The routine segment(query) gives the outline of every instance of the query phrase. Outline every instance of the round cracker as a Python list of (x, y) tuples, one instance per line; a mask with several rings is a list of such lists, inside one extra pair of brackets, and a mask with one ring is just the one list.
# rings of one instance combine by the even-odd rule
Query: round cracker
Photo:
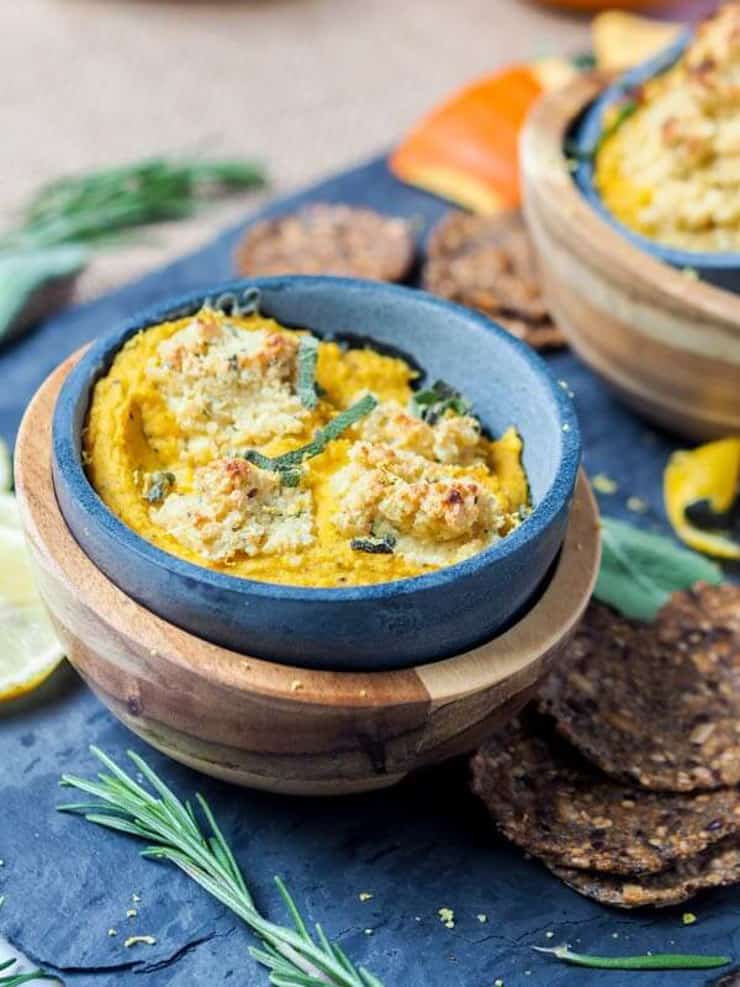
[(349, 276), (381, 281), (397, 281), (403, 279), (411, 268), (414, 257), (414, 239), (410, 225), (403, 220), (373, 211), (340, 204), (315, 204), (298, 211), (256, 223), (247, 230), (235, 251), (235, 264), (240, 274), (247, 276), (294, 274)]
[(565, 345), (565, 337), (550, 318), (542, 296), (534, 250), (521, 214), (517, 209), (488, 216), (481, 216), (459, 211), (449, 212), (433, 230), (427, 243), (427, 258), (423, 271), (423, 287), (438, 295), (484, 312), (517, 337), (540, 349)]
[(550, 870), (574, 890), (601, 903), (624, 908), (633, 908), (645, 906), (664, 907), (685, 902), (701, 890), (726, 886), (740, 883), (740, 842), (731, 838), (686, 861), (682, 861), (660, 873), (636, 878), (563, 867), (551, 861), (544, 861)]
[(484, 802), (503, 834), (534, 855), (548, 858), (565, 867), (635, 875), (660, 872), (678, 861), (690, 858), (724, 838), (740, 833), (740, 800), (737, 790), (725, 789), (703, 793), (659, 793), (617, 783), (582, 758), (577, 751), (552, 732), (541, 734), (517, 719), (508, 728), (489, 740), (473, 759), (473, 790)]
[(675, 593), (651, 626), (630, 622), (600, 604), (590, 605), (561, 666), (549, 676), (540, 691), (540, 708), (555, 718), (559, 732), (610, 775), (656, 790), (687, 791), (740, 784), (740, 588), (728, 584), (720, 586), (698, 584), (691, 590)]

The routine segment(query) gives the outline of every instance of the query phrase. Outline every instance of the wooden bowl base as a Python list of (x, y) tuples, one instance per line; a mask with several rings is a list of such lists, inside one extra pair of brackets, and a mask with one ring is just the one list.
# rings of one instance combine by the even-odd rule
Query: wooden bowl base
[(596, 504), (584, 475), (579, 478), (566, 538), (549, 584), (529, 613), (506, 633), (460, 656), (404, 670), (364, 673), (307, 670), (233, 652), (200, 639), (164, 621), (124, 594), (94, 566), (70, 534), (56, 502), (51, 477), (51, 417), (57, 395), (74, 357), (50, 375), (27, 410), (18, 439), (16, 454), (16, 482), (21, 515), (43, 598), (71, 663), (112, 713), (149, 744), (195, 769), (240, 785), (289, 794), (316, 795), (348, 794), (390, 786), (414, 770), (472, 750), (524, 703), (563, 650), (589, 600), (598, 569), (600, 550)]

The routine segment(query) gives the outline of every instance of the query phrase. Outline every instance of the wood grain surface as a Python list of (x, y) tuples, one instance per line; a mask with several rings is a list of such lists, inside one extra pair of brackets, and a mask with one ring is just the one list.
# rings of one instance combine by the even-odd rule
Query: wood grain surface
[(547, 94), (533, 110), (522, 138), (522, 160), (526, 217), (537, 248), (549, 307), (579, 356), (615, 388), (630, 405), (661, 426), (699, 439), (740, 433), (740, 296), (710, 285), (657, 260), (635, 246), (597, 214), (574, 184), (563, 149), (564, 137), (575, 118), (601, 89), (604, 81), (593, 77), (580, 79), (565, 88)]
[(497, 723), (520, 706), (563, 649), (589, 599), (599, 564), (600, 546), (596, 505), (583, 474), (579, 479), (566, 540), (549, 585), (526, 618), (495, 640), (458, 657), (407, 670), (372, 673), (310, 671), (228, 651), (176, 628), (127, 597), (92, 564), (73, 539), (58, 508), (51, 479), (51, 419), (58, 390), (74, 362), (73, 356), (48, 377), (26, 412), (16, 447), (16, 485), (20, 510), (41, 593), (72, 664), (111, 711), (145, 741), (192, 767), (239, 784), (294, 794), (338, 794), (372, 789), (394, 783), (412, 770), (474, 748)]

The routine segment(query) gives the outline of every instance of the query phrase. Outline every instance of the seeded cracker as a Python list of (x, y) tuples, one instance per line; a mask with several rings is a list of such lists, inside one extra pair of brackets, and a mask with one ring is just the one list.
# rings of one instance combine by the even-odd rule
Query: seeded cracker
[(565, 867), (634, 875), (656, 873), (695, 855), (724, 838), (740, 833), (740, 802), (734, 789), (698, 794), (657, 793), (614, 782), (582, 758), (576, 750), (535, 721), (515, 720), (503, 731), (489, 740), (473, 759), (473, 791), (483, 800), (502, 833), (526, 850)]
[(403, 279), (412, 265), (414, 256), (414, 240), (409, 224), (403, 220), (368, 210), (341, 205), (317, 204), (296, 212), (259, 222), (248, 229), (235, 251), (235, 264), (240, 274), (247, 276), (290, 274), (316, 274), (358, 277), (382, 281), (397, 281)]
[(492, 216), (479, 216), (457, 211), (449, 212), (434, 229), (429, 239), (423, 275), (424, 287), (438, 295), (482, 311), (504, 326), (509, 332), (538, 349), (565, 346), (565, 338), (550, 318), (542, 297), (534, 252), (520, 212), (513, 210)]
[(730, 838), (685, 861), (680, 862), (659, 874), (642, 876), (638, 881), (629, 877), (563, 867), (555, 863), (544, 861), (552, 872), (576, 891), (599, 902), (624, 908), (632, 908), (649, 905), (659, 907), (678, 904), (687, 900), (701, 890), (740, 883), (740, 842), (735, 838)]
[(699, 584), (691, 590), (675, 593), (651, 626), (624, 619), (600, 604), (590, 605), (562, 664), (549, 677), (541, 689), (540, 708), (554, 717), (559, 731), (585, 755), (613, 777), (637, 781), (641, 785), (655, 790), (688, 791), (740, 784), (740, 588), (731, 585), (713, 586)]

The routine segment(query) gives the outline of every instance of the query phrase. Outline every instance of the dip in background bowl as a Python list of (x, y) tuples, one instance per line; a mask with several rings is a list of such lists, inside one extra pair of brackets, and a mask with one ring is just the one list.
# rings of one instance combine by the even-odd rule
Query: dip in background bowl
[(617, 218), (606, 205), (596, 184), (596, 170), (594, 153), (615, 109), (635, 90), (673, 68), (694, 38), (688, 31), (660, 54), (625, 74), (601, 93), (586, 109), (569, 137), (572, 150), (578, 161), (574, 174), (577, 186), (597, 213), (628, 240), (658, 260), (696, 275), (703, 280), (726, 290), (740, 292), (740, 252), (700, 251), (679, 248), (661, 243), (632, 229)]
[[(298, 277), (279, 277), (229, 283), (162, 304), (103, 337), (87, 351), (65, 382), (56, 405), (53, 424), (53, 472), (56, 495), (68, 526), (87, 555), (120, 589), (158, 615), (204, 639), (240, 652), (300, 666), (341, 670), (403, 667), (451, 656), (490, 639), (521, 615), (542, 585), (564, 538), (580, 456), (579, 432), (571, 401), (536, 354), (496, 325), (476, 313), (410, 289), (349, 279)], [(155, 547), (126, 526), (105, 506), (88, 481), (82, 463), (81, 438), (94, 385), (107, 371), (116, 353), (131, 336), (147, 326), (196, 313), (206, 299), (240, 295), (255, 287), (259, 289), (261, 311), (284, 325), (309, 329), (319, 336), (355, 335), (404, 355), (423, 368), (429, 380), (443, 378), (470, 398), (484, 426), (494, 435), (514, 423), (524, 442), (523, 461), (530, 482), (533, 511), (519, 528), (484, 551), (457, 564), (419, 577), (366, 586), (320, 589), (273, 584), (229, 576), (177, 558)]]

